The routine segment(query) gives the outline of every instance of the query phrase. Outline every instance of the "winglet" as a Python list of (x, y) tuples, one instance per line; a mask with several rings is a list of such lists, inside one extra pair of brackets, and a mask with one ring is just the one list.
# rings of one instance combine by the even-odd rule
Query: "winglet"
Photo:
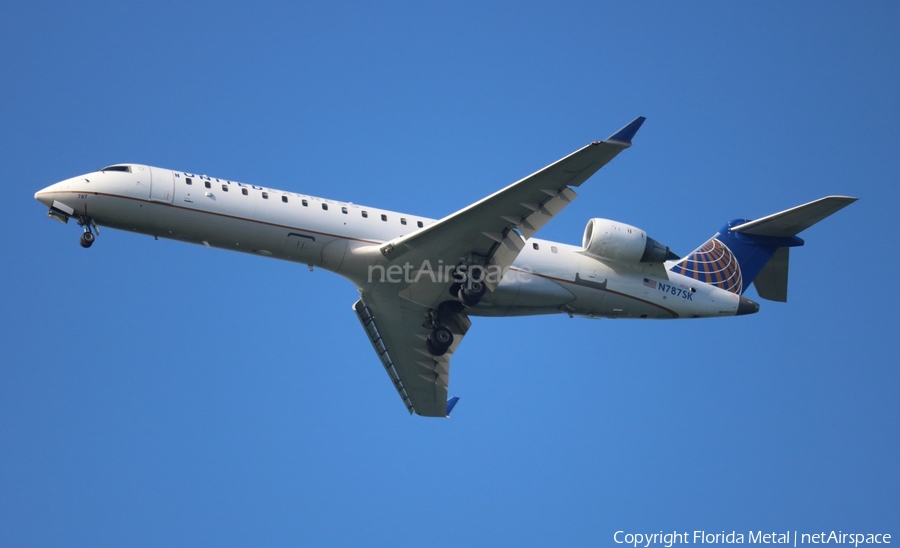
[(646, 119), (645, 117), (640, 116), (635, 119), (610, 137), (605, 140), (608, 141), (614, 141), (631, 144), (631, 141)]
[(449, 418), (451, 412), (459, 400), (459, 397), (451, 397), (447, 402), (446, 413), (446, 417)]

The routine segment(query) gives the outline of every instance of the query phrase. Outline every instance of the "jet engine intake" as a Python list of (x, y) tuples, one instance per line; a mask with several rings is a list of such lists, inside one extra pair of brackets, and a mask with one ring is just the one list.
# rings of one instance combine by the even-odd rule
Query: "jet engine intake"
[(647, 236), (644, 231), (636, 227), (607, 219), (596, 218), (589, 220), (584, 233), (583, 240), (584, 252), (597, 258), (625, 263), (658, 263), (680, 258), (670, 251), (668, 247)]

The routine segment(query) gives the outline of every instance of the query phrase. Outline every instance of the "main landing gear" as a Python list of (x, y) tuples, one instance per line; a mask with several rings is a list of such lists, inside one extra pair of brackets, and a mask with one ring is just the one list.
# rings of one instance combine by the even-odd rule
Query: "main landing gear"
[(426, 346), (429, 352), (435, 356), (440, 356), (445, 354), (453, 344), (454, 340), (454, 334), (446, 325), (453, 325), (453, 317), (464, 309), (463, 305), (457, 301), (444, 301), (439, 305), (437, 309), (431, 311), (430, 325), (432, 326), (432, 330), (426, 341)]
[(96, 238), (95, 233), (99, 235), (99, 229), (92, 219), (88, 217), (85, 217), (78, 221), (78, 225), (83, 227), (83, 233), (80, 238), (80, 245), (84, 248), (89, 248), (94, 242)]
[(425, 325), (430, 325), (432, 330), (426, 341), (428, 352), (435, 356), (440, 356), (445, 354), (454, 343), (454, 335), (448, 325), (452, 326), (456, 323), (453, 317), (467, 308), (476, 306), (487, 292), (487, 287), (484, 281), (484, 271), (482, 267), (476, 266), (467, 270), (464, 275), (459, 277), (457, 282), (450, 286), (450, 294), (458, 300), (448, 300), (443, 302), (435, 309), (431, 311), (430, 321)]

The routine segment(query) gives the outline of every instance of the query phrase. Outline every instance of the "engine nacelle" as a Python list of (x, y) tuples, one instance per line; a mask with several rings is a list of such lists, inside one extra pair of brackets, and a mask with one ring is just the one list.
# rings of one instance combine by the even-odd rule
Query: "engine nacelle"
[(583, 238), (583, 245), (585, 252), (595, 257), (625, 263), (657, 263), (679, 258), (668, 249), (668, 247), (647, 236), (643, 230), (626, 224), (606, 219), (595, 218), (590, 220), (586, 227)]

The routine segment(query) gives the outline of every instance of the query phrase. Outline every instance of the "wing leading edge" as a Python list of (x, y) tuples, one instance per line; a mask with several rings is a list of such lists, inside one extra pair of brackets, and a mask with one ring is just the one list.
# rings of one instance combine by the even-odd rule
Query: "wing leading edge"
[(391, 263), (399, 259), (416, 262), (425, 258), (441, 259), (448, 263), (454, 263), (461, 257), (477, 255), (504, 269), (511, 265), (526, 241), (578, 196), (570, 187), (578, 187), (623, 150), (631, 146), (631, 140), (644, 121), (645, 117), (638, 117), (606, 140), (592, 143), (527, 177), (418, 231), (391, 241), (382, 246), (382, 253)]

